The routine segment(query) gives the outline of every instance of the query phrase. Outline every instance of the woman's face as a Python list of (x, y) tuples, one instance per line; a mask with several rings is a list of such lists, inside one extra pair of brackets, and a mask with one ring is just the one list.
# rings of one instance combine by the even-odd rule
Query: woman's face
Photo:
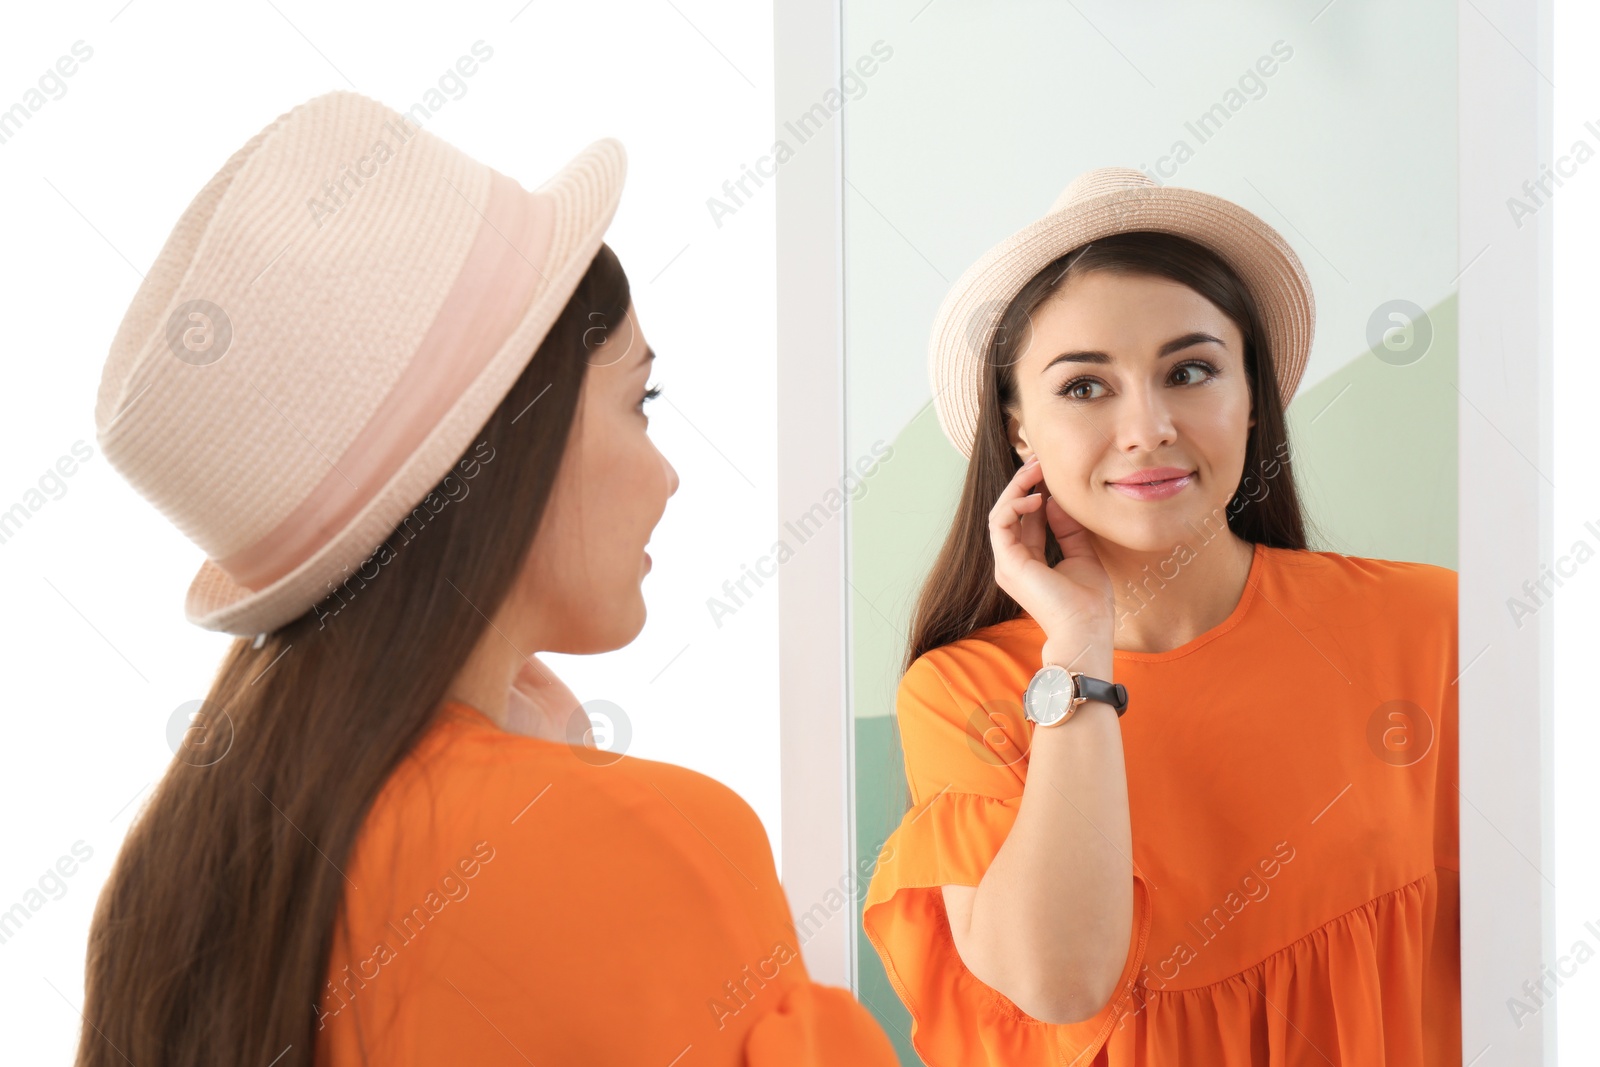
[[(1007, 422), (1010, 441), (1025, 461), (1037, 452), (1048, 489), (1061, 507), (1098, 537), (1136, 551), (1164, 552), (1203, 533), (1226, 528), (1226, 507), (1241, 481), (1248, 429), (1254, 424), (1240, 330), (1216, 306), (1187, 286), (1156, 276), (1090, 272), (1071, 277), (1036, 310), (1015, 371), (1019, 407)], [(1152, 468), (1176, 468), (1154, 476), (1187, 475), (1189, 480), (1138, 493), (1114, 486)]]
[(591, 326), (590, 344), (604, 337), (603, 343), (591, 351), (569, 445), (544, 519), (515, 593), (538, 614), (538, 650), (587, 655), (627, 645), (643, 628), (646, 612), (640, 585), (650, 566), (644, 547), (678, 484), (678, 474), (649, 438), (645, 396), (654, 358), (630, 305), (623, 322)]

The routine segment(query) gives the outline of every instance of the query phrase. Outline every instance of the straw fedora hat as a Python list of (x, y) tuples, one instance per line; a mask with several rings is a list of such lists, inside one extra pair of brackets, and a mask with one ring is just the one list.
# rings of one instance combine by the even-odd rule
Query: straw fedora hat
[(339, 90), (313, 98), (282, 114), (235, 152), (185, 209), (125, 312), (104, 367), (95, 412), (98, 444), (113, 467), (207, 555), (186, 593), (186, 618), (205, 629), (245, 635), (272, 630), (304, 613), (349, 576), (453, 467), (529, 361), (596, 255), (620, 197), (627, 162), (619, 141), (598, 139), (531, 192), (377, 101)]
[(930, 336), (929, 373), (941, 430), (970, 459), (978, 422), (981, 375), (997, 323), (1018, 291), (1045, 266), (1069, 251), (1109, 235), (1137, 231), (1158, 231), (1182, 236), (1213, 250), (1231, 267), (1251, 293), (1262, 317), (1283, 403), (1287, 406), (1304, 371), (1314, 331), (1315, 307), (1309, 279), (1298, 256), (1278, 232), (1254, 214), (1228, 200), (1196, 190), (1159, 185), (1141, 171), (1122, 167), (1103, 167), (1083, 172), (1062, 191), (1046, 214), (991, 248), (959, 277), (940, 304)]

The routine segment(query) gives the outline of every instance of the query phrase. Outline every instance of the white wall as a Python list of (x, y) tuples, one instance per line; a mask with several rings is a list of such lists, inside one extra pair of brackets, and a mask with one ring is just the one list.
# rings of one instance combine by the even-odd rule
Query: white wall
[[(1600, 558), (1575, 566), (1574, 544), (1584, 541), (1591, 553), (1600, 548), (1600, 450), (1595, 439), (1595, 397), (1600, 394), (1600, 364), (1595, 357), (1593, 309), (1600, 278), (1593, 249), (1600, 234), (1600, 157), (1578, 166), (1560, 162), (1580, 139), (1600, 156), (1600, 78), (1589, 49), (1600, 36), (1600, 9), (1582, 0), (1555, 0), (1554, 111), (1551, 165), (1568, 174), (1551, 199), (1554, 224), (1554, 523), (1551, 554), (1559, 572), (1568, 572), (1552, 601), (1555, 616), (1554, 843), (1554, 961), (1561, 979), (1549, 978), (1545, 989), (1553, 990), (1559, 1063), (1582, 1064), (1600, 1060), (1600, 856), (1596, 850), (1600, 812), (1600, 778), (1594, 771), (1600, 748), (1600, 685), (1595, 673), (1595, 650), (1600, 647)], [(1537, 983), (1539, 975), (1519, 976)]]

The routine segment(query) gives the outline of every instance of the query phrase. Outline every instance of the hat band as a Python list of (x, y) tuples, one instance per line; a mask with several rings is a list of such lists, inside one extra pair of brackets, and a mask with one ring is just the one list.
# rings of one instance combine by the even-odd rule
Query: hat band
[(554, 232), (555, 204), (548, 195), (528, 192), (512, 179), (491, 169), (489, 194), (474, 241), (441, 308), (394, 386), (315, 488), (279, 524), (254, 543), (215, 562), (235, 583), (258, 592), (290, 573), (324, 547), (352, 521), (402, 467), (494, 357), (522, 319), (545, 279), (543, 273)]

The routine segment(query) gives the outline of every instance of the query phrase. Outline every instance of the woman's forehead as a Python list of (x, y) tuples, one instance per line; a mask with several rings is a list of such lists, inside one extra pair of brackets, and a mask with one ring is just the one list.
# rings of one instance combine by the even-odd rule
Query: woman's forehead
[(1163, 279), (1150, 279), (1155, 285), (1141, 285), (1133, 278), (1112, 280), (1090, 292), (1090, 286), (1065, 294), (1054, 292), (1033, 311), (1025, 328), (1024, 348), (1018, 362), (1042, 370), (1064, 352), (1083, 352), (1106, 357), (1073, 360), (1079, 363), (1113, 363), (1123, 358), (1156, 359), (1171, 353), (1182, 339), (1195, 334), (1213, 337), (1232, 350), (1238, 344), (1239, 330), (1229, 317), (1206, 298), (1183, 284)]

